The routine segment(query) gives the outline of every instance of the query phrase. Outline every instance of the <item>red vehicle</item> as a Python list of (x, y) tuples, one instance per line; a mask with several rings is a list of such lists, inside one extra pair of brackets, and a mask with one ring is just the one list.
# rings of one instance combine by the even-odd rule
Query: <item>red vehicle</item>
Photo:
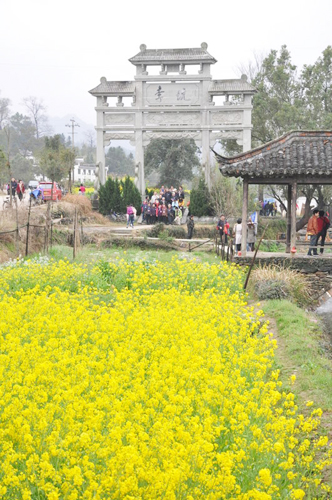
[(42, 191), (43, 195), (43, 199), (46, 203), (46, 201), (50, 201), (52, 198), (52, 201), (57, 201), (61, 199), (62, 195), (62, 194), (61, 190), (56, 182), (53, 183), (53, 197), (52, 194), (52, 182), (40, 182), (39, 185), (39, 189)]

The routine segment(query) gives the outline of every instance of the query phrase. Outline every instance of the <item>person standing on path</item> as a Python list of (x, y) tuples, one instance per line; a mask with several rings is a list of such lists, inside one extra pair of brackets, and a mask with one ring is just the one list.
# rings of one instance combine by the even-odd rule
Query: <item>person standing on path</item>
[(193, 235), (194, 227), (195, 225), (193, 215), (190, 215), (190, 216), (187, 222), (188, 234), (188, 239), (191, 239)]
[(25, 190), (25, 188), (24, 184), (22, 180), (19, 180), (18, 184), (17, 185), (16, 191), (18, 195), (19, 200), (22, 201)]
[(255, 239), (256, 241), (255, 232), (255, 226), (251, 219), (251, 218), (248, 219), (247, 228), (247, 250), (250, 251), (254, 251)]
[(81, 184), (79, 188), (79, 194), (84, 195), (85, 195), (86, 188), (85, 187), (81, 182)]
[(134, 208), (132, 204), (129, 204), (128, 208), (127, 206), (127, 228), (130, 226), (132, 228), (134, 227), (134, 223), (135, 215)]
[(319, 231), (317, 237), (317, 247), (319, 243), (319, 238), (320, 240), (320, 254), (322, 255), (324, 251), (325, 239), (326, 239), (327, 231), (330, 226), (330, 221), (323, 210), (319, 210), (319, 216), (317, 221), (318, 223), (318, 229)]
[(237, 255), (241, 250), (242, 230), (242, 220), (243, 219), (239, 218), (233, 229), (233, 236), (235, 239), (235, 254)]
[(317, 250), (317, 245), (319, 229), (318, 220), (319, 215), (319, 211), (320, 210), (317, 209), (313, 210), (313, 214), (309, 220), (308, 222), (307, 229), (307, 235), (310, 236), (310, 244), (307, 256), (316, 256), (318, 255)]

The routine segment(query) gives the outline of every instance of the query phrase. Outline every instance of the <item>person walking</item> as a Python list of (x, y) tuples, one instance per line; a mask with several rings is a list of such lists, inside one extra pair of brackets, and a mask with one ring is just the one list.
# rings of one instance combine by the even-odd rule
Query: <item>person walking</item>
[(233, 236), (235, 239), (235, 253), (237, 256), (240, 251), (241, 253), (241, 249), (242, 231), (242, 220), (243, 219), (239, 218), (233, 229)]
[(187, 223), (188, 235), (188, 239), (190, 239), (192, 238), (195, 224), (194, 221), (194, 216), (192, 215), (190, 215), (188, 220)]
[(132, 204), (128, 204), (130, 205), (127, 208), (127, 226), (126, 226), (128, 229), (129, 225), (133, 230), (134, 225), (135, 213), (134, 208)]
[(222, 246), (225, 242), (225, 217), (222, 213), (217, 224), (217, 229), (219, 233), (220, 239), (220, 243)]
[(22, 180), (19, 180), (16, 190), (19, 200), (22, 201), (25, 190), (25, 188), (24, 184)]
[(319, 212), (319, 216), (317, 221), (318, 225), (317, 245), (318, 247), (319, 242), (319, 238), (320, 240), (320, 255), (322, 255), (324, 251), (325, 239), (326, 239), (327, 231), (330, 226), (330, 221), (323, 210), (322, 210), (320, 211)]
[(307, 235), (310, 236), (310, 244), (307, 256), (316, 256), (318, 255), (317, 250), (317, 245), (319, 229), (318, 219), (319, 215), (319, 211), (320, 210), (317, 209), (313, 210), (313, 214), (310, 218), (308, 222), (307, 229)]
[(18, 184), (14, 177), (11, 180), (11, 184), (12, 196), (15, 196), (15, 194), (17, 190), (17, 186)]
[(81, 182), (81, 184), (79, 188), (79, 194), (84, 195), (85, 195), (86, 188), (85, 187)]

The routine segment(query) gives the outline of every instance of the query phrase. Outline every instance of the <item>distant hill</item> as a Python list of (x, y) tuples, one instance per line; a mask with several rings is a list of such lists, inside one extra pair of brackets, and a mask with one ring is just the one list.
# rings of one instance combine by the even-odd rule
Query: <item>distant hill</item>
[[(48, 121), (53, 131), (53, 134), (63, 134), (67, 138), (72, 136), (71, 121), (72, 117), (79, 126), (75, 126), (74, 130), (75, 134), (74, 142), (77, 146), (83, 143), (88, 141), (87, 134), (93, 134), (95, 138), (95, 144), (96, 142), (96, 132), (93, 125), (85, 122), (75, 115), (69, 115), (69, 114), (63, 117), (48, 117)], [(120, 146), (125, 150), (126, 154), (133, 153), (135, 152), (135, 147), (131, 146), (130, 142), (126, 140), (113, 140), (110, 145), (113, 147), (117, 147)], [(65, 125), (70, 125), (69, 127)]]

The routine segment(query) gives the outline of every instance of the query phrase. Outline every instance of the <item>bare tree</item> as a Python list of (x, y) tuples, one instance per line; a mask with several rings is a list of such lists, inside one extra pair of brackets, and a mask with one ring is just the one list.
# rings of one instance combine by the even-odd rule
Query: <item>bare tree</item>
[(45, 132), (49, 132), (49, 128), (47, 116), (45, 115), (46, 107), (43, 103), (43, 101), (33, 96), (23, 98), (23, 103), (27, 110), (29, 115), (35, 126), (36, 130), (36, 138), (39, 139)]
[(239, 73), (239, 76), (243, 75), (243, 74), (247, 76), (249, 82), (253, 82), (253, 81), (257, 75), (261, 70), (263, 62), (267, 55), (261, 52), (259, 53), (255, 51), (253, 53), (253, 59), (251, 60), (247, 63), (240, 63), (237, 68), (237, 72)]
[(7, 98), (0, 98), (0, 130), (2, 130), (9, 116), (9, 110), (10, 112), (9, 106), (11, 103), (11, 101)]
[(88, 130), (85, 134), (86, 140), (87, 138), (88, 147), (92, 149), (95, 148), (95, 135), (96, 135), (94, 130)]

